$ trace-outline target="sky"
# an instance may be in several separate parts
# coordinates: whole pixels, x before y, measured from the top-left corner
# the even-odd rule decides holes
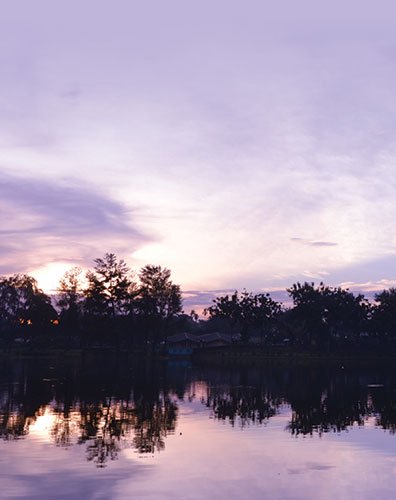
[[[73,266],[91,267],[95,258],[112,251],[136,270],[149,263],[170,268],[174,279],[193,301],[204,303],[223,290],[281,291],[296,281],[319,281],[363,291],[381,290],[396,285],[396,53],[395,6],[393,0],[362,1],[258,0],[110,0],[16,0],[0,0],[0,274],[31,272],[47,292],[53,290],[64,271]]]

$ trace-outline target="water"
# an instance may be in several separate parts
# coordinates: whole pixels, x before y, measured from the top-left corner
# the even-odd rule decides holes
[[[88,354],[81,358],[0,360],[0,498],[61,499],[71,498],[96,499],[330,499],[395,499],[396,482],[396,371],[391,365],[325,364],[268,363],[220,366],[194,365],[186,361],[150,362],[126,356]]]

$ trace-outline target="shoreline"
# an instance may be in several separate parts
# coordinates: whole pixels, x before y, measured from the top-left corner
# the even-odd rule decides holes
[[[195,351],[190,355],[179,356],[162,353],[156,353],[140,348],[130,349],[107,347],[69,348],[37,349],[21,346],[5,349],[0,349],[0,358],[13,358],[78,357],[95,354],[101,354],[131,356],[140,356],[149,360],[164,361],[176,361],[189,360],[196,363],[207,362],[214,363],[235,362],[302,361],[332,361],[336,362],[349,361],[396,362],[396,353],[382,352],[371,353],[363,352],[353,353],[304,351],[272,352],[261,350],[254,350],[245,348],[228,350],[210,349],[204,349]]]

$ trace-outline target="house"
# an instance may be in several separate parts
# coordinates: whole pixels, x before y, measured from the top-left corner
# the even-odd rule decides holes
[[[183,333],[172,335],[166,339],[168,354],[173,355],[191,355],[194,349],[210,347],[221,347],[230,345],[233,341],[233,336],[217,332],[213,332],[197,336],[189,333]]]
[[[201,343],[201,347],[217,347],[226,346],[231,344],[233,340],[231,335],[229,335],[217,332],[212,332],[214,333],[209,333],[201,335],[197,337]]]
[[[192,354],[194,348],[200,347],[200,342],[198,337],[192,334],[188,333],[179,333],[181,334],[176,334],[169,337],[166,340],[168,348],[168,354],[173,355],[188,355]]]

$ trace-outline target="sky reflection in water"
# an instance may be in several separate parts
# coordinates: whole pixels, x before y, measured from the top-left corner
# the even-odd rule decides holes
[[[396,373],[388,366],[319,366],[278,365],[226,367],[192,366],[187,363],[149,364],[126,357],[121,359],[89,356],[81,360],[1,360],[0,413],[0,498],[143,498],[147,499],[256,498],[393,498],[396,485]],[[384,387],[369,388],[369,384],[384,384]]]

